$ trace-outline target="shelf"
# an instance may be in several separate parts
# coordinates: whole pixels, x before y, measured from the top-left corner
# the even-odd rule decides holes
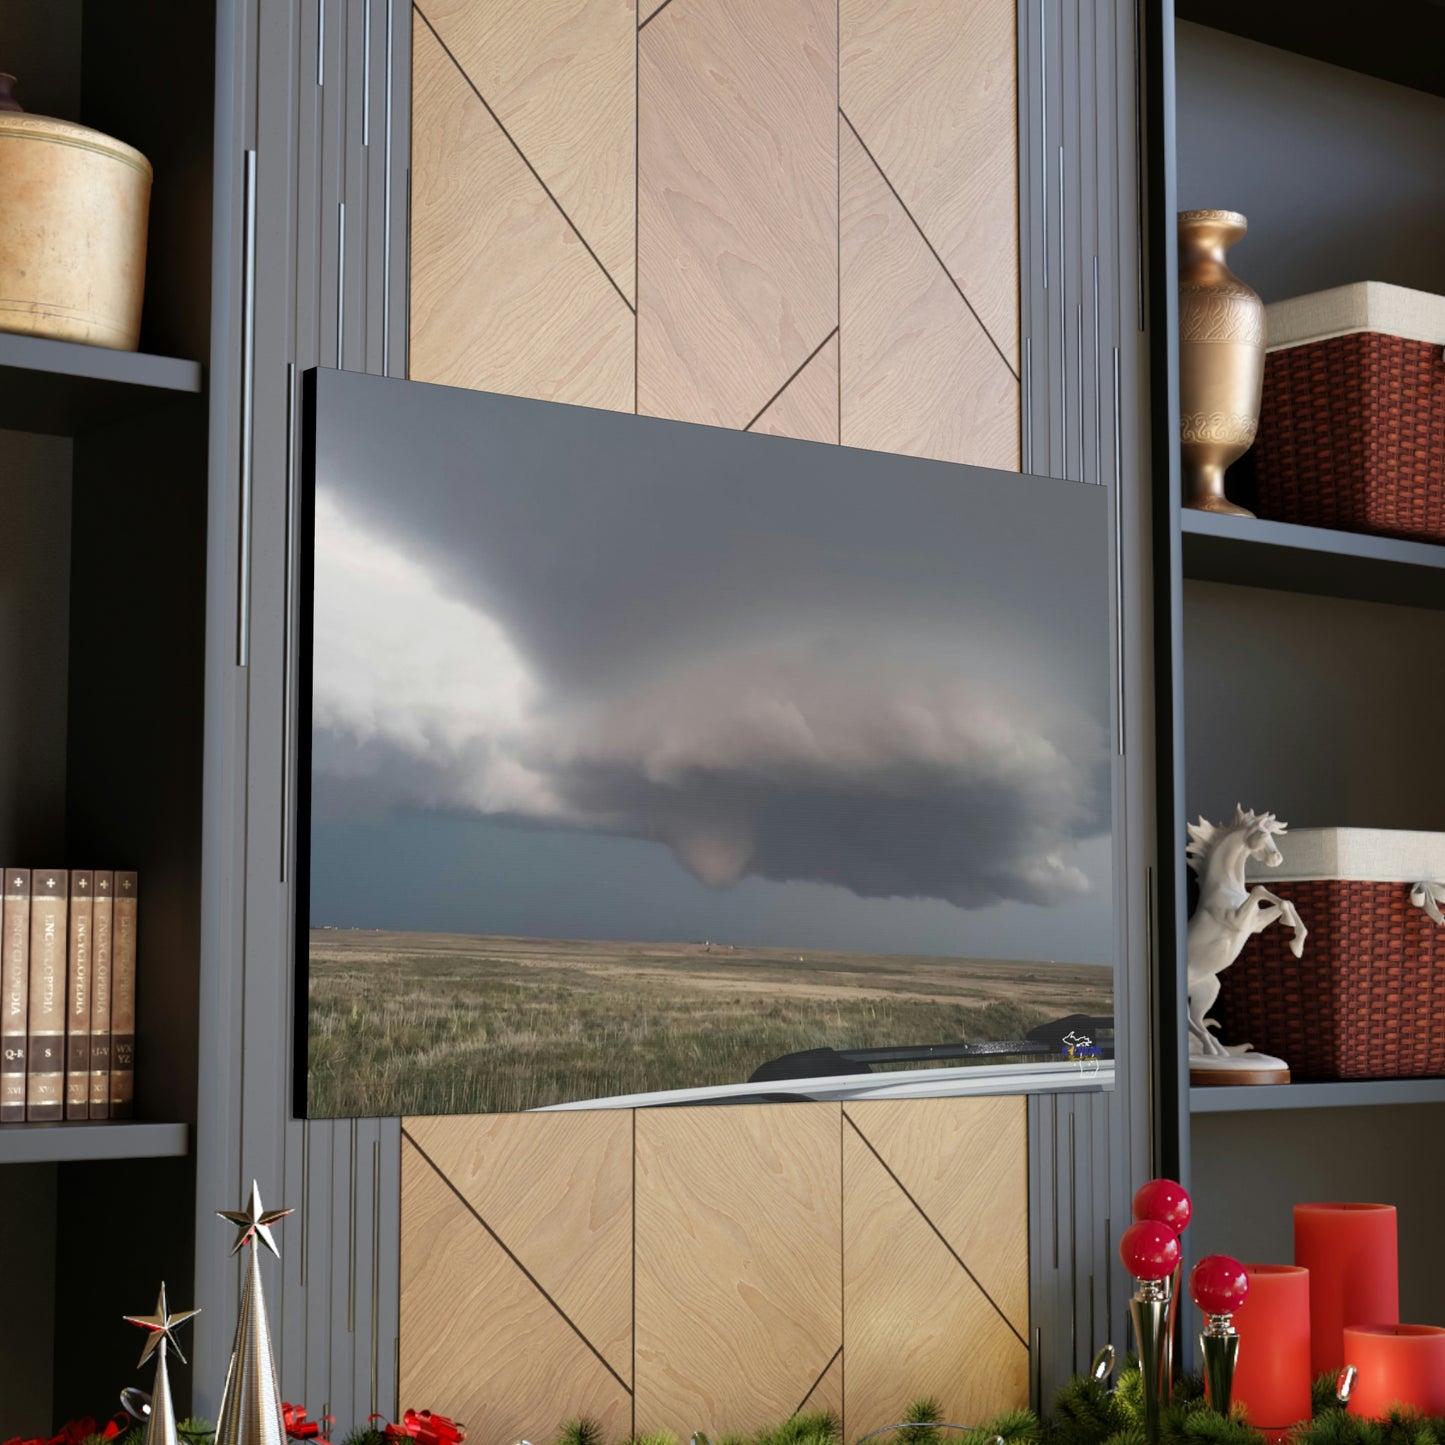
[[[0,1164],[40,1163],[85,1160],[113,1160],[185,1156],[189,1147],[189,1132],[187,1124],[113,1121],[90,1123],[16,1124],[0,1125]]]
[[[1309,594],[1445,610],[1445,547],[1263,520],[1225,516],[1185,508],[1182,514],[1183,570],[1187,578]]]
[[[1398,1080],[1298,1083],[1282,1085],[1193,1087],[1188,1091],[1191,1114],[1252,1112],[1318,1108],[1334,1108],[1445,1102],[1445,1079],[1404,1079]]]
[[[1175,17],[1434,95],[1445,95],[1445,69],[1440,60],[1445,51],[1445,11],[1436,0],[1394,0],[1372,7],[1364,19],[1356,0],[1273,0],[1265,5],[1256,0],[1176,0]]]
[[[70,436],[129,412],[184,395],[200,395],[203,384],[202,366],[196,362],[0,332],[0,428]]]

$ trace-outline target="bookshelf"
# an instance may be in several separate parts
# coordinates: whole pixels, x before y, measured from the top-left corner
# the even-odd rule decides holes
[[[154,163],[141,346],[134,354],[0,332],[0,525],[8,554],[0,615],[0,691],[21,703],[0,711],[0,855],[8,865],[135,868],[141,877],[135,1119],[0,1126],[0,1273],[43,1302],[30,1318],[0,1318],[0,1434],[49,1435],[59,1420],[101,1411],[114,1383],[135,1382],[133,1343],[113,1322],[151,1301],[162,1276],[178,1300],[192,1292],[199,1034],[202,748],[209,403],[206,382],[212,308],[211,166],[217,9],[210,1],[178,8],[153,0],[9,0],[0,6],[0,52],[27,110],[75,119],[135,144]],[[125,1236],[146,1238],[146,1249],[119,1249]],[[135,76],[160,74],[165,84],[136,84]]]
[[[1164,611],[1175,636],[1172,693],[1175,801],[1165,826],[1174,841],[1173,871],[1184,879],[1184,822],[1201,814],[1216,819],[1236,804],[1274,810],[1292,825],[1445,829],[1445,780],[1413,766],[1445,705],[1445,688],[1431,662],[1445,636],[1445,547],[1182,510],[1176,492],[1162,548],[1177,560]],[[1445,82],[1430,61],[1445,34],[1445,10],[1424,0],[1407,0],[1363,21],[1344,3],[1257,6],[1173,0],[1174,32],[1161,105],[1176,141],[1156,219],[1159,244],[1172,250],[1175,210],[1227,206],[1249,216],[1250,235],[1231,252],[1231,266],[1269,302],[1366,278],[1445,294],[1445,199],[1429,181],[1445,131]],[[1403,1238],[1417,1219],[1432,1219],[1445,1168],[1418,1146],[1441,1126],[1445,1079],[1299,1083],[1261,1088],[1190,1088],[1181,1027],[1175,1044],[1164,1130],[1171,1161],[1195,1192],[1197,1228],[1188,1242],[1196,1256],[1219,1250],[1247,1259],[1290,1259],[1289,1205],[1305,1197],[1381,1197],[1399,1204]],[[1402,1309],[1426,1312],[1445,1284],[1445,1260],[1437,1243],[1421,1243],[1402,1291]],[[1162,372],[1155,375],[1157,456],[1172,467],[1176,423]],[[1182,1006],[1186,985],[1182,928],[1170,988]],[[1249,505],[1248,462],[1229,490]],[[1169,336],[1159,366],[1176,366],[1176,338]]]

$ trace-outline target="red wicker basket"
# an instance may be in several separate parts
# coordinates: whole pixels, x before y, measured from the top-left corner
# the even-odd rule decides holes
[[[1445,931],[1410,901],[1411,885],[1320,879],[1280,885],[1278,891],[1295,903],[1310,932],[1300,961],[1289,952],[1289,929],[1276,925],[1253,937],[1237,962],[1221,976],[1222,992],[1214,1010],[1223,1040],[1252,1043],[1258,1051],[1285,1059],[1296,1078],[1353,1079],[1445,1076]]]
[[[1445,541],[1445,335],[1436,336],[1442,299],[1372,282],[1269,306],[1270,350],[1266,358],[1260,424],[1254,453],[1258,515],[1275,520],[1425,541]],[[1414,328],[1408,337],[1381,327]]]

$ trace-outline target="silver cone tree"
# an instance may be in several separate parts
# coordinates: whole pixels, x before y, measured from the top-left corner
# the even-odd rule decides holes
[[[126,1320],[146,1330],[149,1334],[139,1363],[143,1365],[152,1354],[157,1356],[156,1370],[145,1434],[145,1445],[181,1445],[168,1375],[167,1348],[174,1348],[178,1358],[185,1364],[185,1358],[172,1333],[174,1328],[192,1318],[201,1311],[195,1309],[171,1314],[168,1309],[163,1282],[153,1316],[125,1316]]]
[[[269,1227],[293,1211],[289,1209],[264,1210],[255,1181],[249,1200],[240,1211],[217,1211],[218,1215],[236,1224],[240,1232],[231,1250],[232,1256],[251,1244],[242,1290],[235,1337],[219,1409],[215,1445],[286,1445],[287,1438],[259,1263],[259,1244],[264,1244],[279,1259],[279,1252]]]

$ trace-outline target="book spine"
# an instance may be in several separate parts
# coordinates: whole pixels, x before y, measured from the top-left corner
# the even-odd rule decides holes
[[[5,871],[0,949],[0,1057],[0,1123],[23,1122],[26,1116],[26,1068],[29,973],[30,897],[31,870],[11,867]]]
[[[68,898],[68,875],[65,869],[37,869],[32,872],[28,1043],[26,1112],[28,1121],[57,1121],[64,1116],[64,1055],[66,1008],[66,934]]]
[[[114,892],[111,967],[111,1028],[110,1115],[114,1118],[128,1118],[133,1115],[134,1095],[138,889],[136,872],[116,870],[114,877]]]
[[[90,1061],[89,1056],[93,982],[93,875],[91,870],[72,870],[69,915],[66,1045],[65,1116],[67,1120],[86,1120],[89,1116]]]
[[[93,876],[92,955],[92,986],[88,1112],[89,1119],[109,1118],[110,1100],[112,930],[114,873],[98,869]]]

